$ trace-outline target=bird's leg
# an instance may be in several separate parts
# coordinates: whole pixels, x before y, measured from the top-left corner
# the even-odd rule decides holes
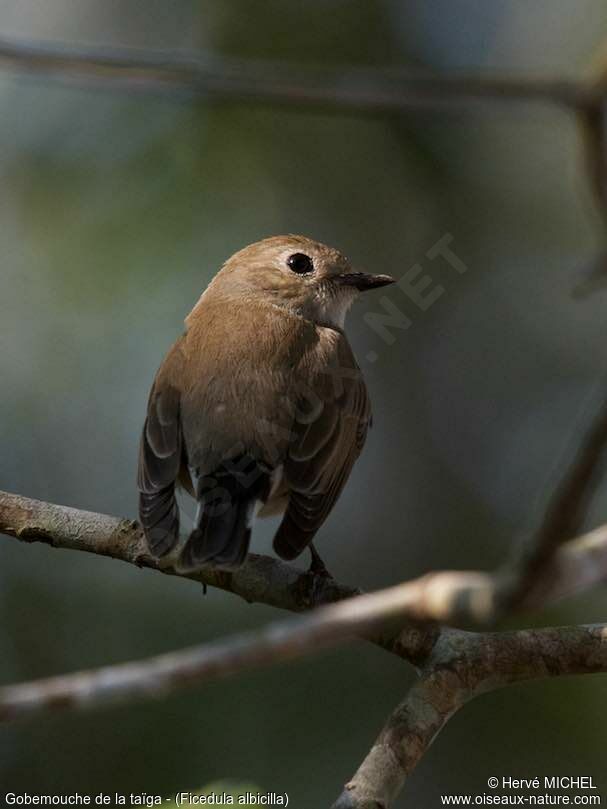
[[[321,576],[331,578],[333,578],[322,559],[318,553],[313,543],[309,543],[309,548],[311,555],[311,564],[307,572],[315,576]]]

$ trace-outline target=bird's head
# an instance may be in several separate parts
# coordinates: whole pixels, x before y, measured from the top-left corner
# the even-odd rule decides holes
[[[303,236],[289,235],[268,238],[250,245],[233,255],[225,264],[210,286],[225,295],[245,296],[280,307],[320,324],[342,328],[346,313],[356,296],[361,292],[393,283],[394,279],[387,275],[373,275],[354,270],[346,257],[337,250]]]

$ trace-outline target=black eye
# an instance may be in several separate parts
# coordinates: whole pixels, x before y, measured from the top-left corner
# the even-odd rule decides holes
[[[301,253],[295,253],[288,258],[286,263],[293,272],[300,274],[312,273],[314,270],[314,266],[311,258],[305,254]]]

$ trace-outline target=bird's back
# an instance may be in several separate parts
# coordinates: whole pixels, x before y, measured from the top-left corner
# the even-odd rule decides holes
[[[187,357],[187,374],[183,380],[182,399],[185,444],[190,466],[198,468],[201,474],[210,473],[217,462],[243,449],[271,468],[282,461],[288,449],[298,398],[298,388],[306,385],[321,339],[315,324],[264,305],[220,300],[211,300],[199,313],[183,338],[182,350]]]

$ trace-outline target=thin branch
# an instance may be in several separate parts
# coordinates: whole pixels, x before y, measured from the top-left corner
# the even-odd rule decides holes
[[[148,568],[170,575],[178,575],[206,586],[212,586],[238,595],[250,603],[260,603],[293,611],[301,611],[358,594],[360,590],[342,585],[329,578],[314,579],[301,570],[270,557],[250,554],[244,567],[232,574],[210,569],[195,573],[177,573],[172,565],[149,555],[140,527],[135,521],[48,503],[0,491],[0,532],[26,542],[42,542],[57,548],[84,551],[121,560],[139,567]]]
[[[389,620],[411,614],[421,593],[408,583],[319,608],[308,614],[227,639],[140,661],[114,665],[0,688],[0,722],[51,709],[86,708],[136,698],[160,696],[180,688],[250,669],[292,659],[333,646],[358,634],[365,634]],[[470,633],[457,630],[443,630],[435,637],[423,670],[434,672],[445,666],[452,675],[455,661],[466,674],[468,682],[483,671],[499,660],[501,682],[506,683],[527,676],[537,676],[538,668],[533,653],[548,639],[553,646],[566,636],[567,646],[558,663],[558,673],[569,673],[600,670],[607,665],[607,628],[600,628],[605,648],[592,649],[592,656],[588,657],[590,646],[580,648],[581,639],[589,639],[587,628],[577,630],[572,628],[508,634]],[[444,693],[444,687],[422,681],[421,693]],[[450,708],[441,715],[440,726],[454,710]],[[540,658],[546,666],[551,646]],[[437,732],[438,725],[433,721],[431,737]],[[577,643],[570,643],[574,632],[578,632]],[[521,653],[525,645],[527,656]]]
[[[602,239],[604,243],[607,230],[607,149],[605,143],[605,99],[607,95],[607,48],[604,42],[594,59],[587,82],[590,92],[596,99],[595,103],[578,106],[577,117],[581,135],[584,162],[589,182],[603,227]],[[573,292],[576,297],[582,297],[604,287],[607,281],[607,248],[603,247],[602,252],[577,284]]]
[[[554,628],[502,633],[468,633],[457,630],[445,630],[435,647],[420,680],[414,684],[405,699],[392,714],[369,753],[334,805],[332,809],[387,809],[401,790],[407,778],[451,716],[463,705],[476,696],[514,683],[548,677],[607,672],[607,624]]]
[[[601,480],[605,456],[607,452],[607,399],[602,403],[583,437],[574,457],[551,496],[538,529],[520,551],[516,552],[513,560],[503,572],[501,592],[498,597],[502,611],[507,612],[533,596],[538,587],[555,578],[553,573],[544,575],[543,571],[548,565],[560,546],[581,531],[592,498]]]
[[[295,66],[290,63],[205,56],[198,52],[155,51],[132,49],[110,50],[102,48],[14,40],[3,38],[0,42],[0,68],[42,76],[101,83],[118,89],[156,91],[180,91],[203,97],[322,108],[363,112],[400,111],[485,101],[530,102],[546,102],[572,109],[586,108],[596,102],[594,88],[585,81],[560,78],[450,75],[437,75],[394,68]]]
[[[170,562],[160,561],[149,554],[140,526],[134,521],[48,503],[0,491],[0,533],[28,543],[41,542],[56,548],[84,551],[112,558],[169,575],[179,576],[206,586],[215,587],[239,596],[249,603],[259,603],[295,612],[300,612],[353,597],[363,592],[358,588],[340,584],[330,577],[314,576],[298,568],[267,556],[250,554],[242,568],[231,573],[208,569],[193,573],[177,572]],[[432,642],[434,632],[421,632],[413,625],[401,631],[395,632],[380,630],[367,639],[417,665],[426,653],[427,645]]]
[[[328,647],[368,631],[392,618],[399,618],[409,605],[402,597],[401,589],[396,587],[360,596],[314,610],[306,615],[271,624],[263,629],[140,661],[114,665],[0,688],[0,722],[51,709],[87,708],[137,698],[160,696],[192,684],[197,684],[245,670],[297,658]]]
[[[54,547],[92,552],[171,575],[181,575],[169,563],[163,564],[148,554],[140,527],[132,521],[47,503],[0,491],[0,532],[26,542],[44,542]],[[410,621],[457,624],[486,623],[492,620],[496,610],[496,603],[502,589],[501,573],[496,575],[473,571],[436,571],[383,591],[397,593],[399,616]],[[184,577],[205,585],[216,587],[240,596],[249,602],[261,603],[293,611],[300,611],[349,598],[361,593],[359,589],[341,584],[329,578],[315,577],[270,557],[251,554],[242,568],[233,573],[205,570]],[[607,579],[607,525],[560,547],[547,563],[541,580],[536,581],[525,597],[525,606],[534,606],[571,595]],[[402,640],[399,635],[390,637],[385,634],[377,642],[393,651]]]
[[[163,563],[149,555],[140,527],[133,521],[48,503],[0,491],[0,532],[26,542],[43,542],[54,547],[84,551],[106,556],[171,575],[180,575],[170,563]],[[233,573],[206,569],[183,577],[239,595],[247,601],[265,604],[293,611],[301,611],[361,594],[360,589],[341,584],[330,578],[316,577],[270,557],[250,554],[242,568]],[[436,571],[388,589],[399,592],[401,615],[415,622],[464,623],[487,623],[493,619],[496,601],[502,589],[501,573],[497,575],[472,571]],[[536,581],[525,597],[525,606],[537,606],[547,599],[554,600],[571,595],[607,579],[607,525],[560,547],[546,565],[542,581]]]
[[[307,616],[273,625],[264,630],[140,662],[122,664],[28,684],[7,687],[0,691],[0,718],[11,718],[50,707],[74,707],[102,703],[107,700],[155,694],[212,677],[223,676],[245,668],[292,658],[360,634],[422,668],[433,655],[445,632],[432,624],[424,629],[403,623],[424,621],[445,623],[460,619],[481,621],[493,616],[499,581],[488,574],[469,572],[437,572],[375,593],[350,597],[358,591],[322,578],[312,577],[267,557],[252,557],[238,573],[202,572],[188,578],[233,592],[249,599],[297,611],[332,600],[345,600],[319,608]],[[172,567],[163,568],[145,552],[141,531],[134,522],[59,506],[0,492],[0,531],[27,542],[42,541],[60,547],[89,551],[174,574]],[[607,527],[563,545],[553,557],[529,598],[554,599],[601,580],[607,575]]]

